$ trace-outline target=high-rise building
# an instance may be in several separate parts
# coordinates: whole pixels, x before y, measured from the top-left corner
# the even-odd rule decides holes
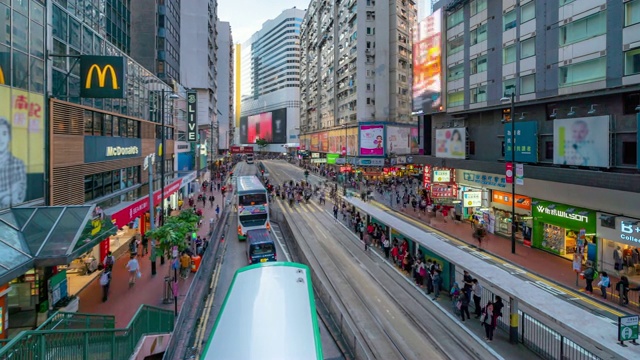
[[[285,10],[275,18],[265,22],[260,30],[242,45],[240,70],[241,112],[239,138],[241,144],[265,143],[261,150],[280,153],[295,149],[298,145],[300,106],[299,80],[300,70],[300,27],[305,11],[300,9],[293,8]]]
[[[219,48],[216,71],[217,84],[219,94],[217,107],[218,115],[218,150],[227,150],[232,142],[233,134],[233,106],[234,84],[233,58],[234,46],[232,36],[230,22],[218,21],[218,44]]]
[[[135,0],[130,3],[131,23],[131,50],[130,55],[147,69],[169,84],[174,80],[180,83],[180,16],[181,0],[169,0]]]
[[[343,148],[345,135],[340,134],[348,133],[349,155],[358,155],[357,125],[364,122],[375,122],[411,124],[411,62],[412,56],[411,31],[415,17],[414,2],[405,0],[390,2],[370,0],[334,1],[322,1],[312,0],[302,25],[301,36],[302,59],[301,64],[301,127],[303,131],[305,147],[311,146],[313,151],[336,152],[336,148]],[[314,136],[326,137],[331,147],[324,145],[317,149]],[[326,131],[345,127],[349,128],[339,133],[331,132],[324,136]]]
[[[599,271],[614,271],[613,251],[637,247],[639,208],[640,197],[638,131],[640,104],[640,1],[608,1],[604,0],[556,1],[475,0],[471,1],[439,1],[431,18],[420,20],[417,42],[424,44],[416,65],[415,104],[424,124],[425,156],[413,157],[425,166],[425,178],[434,183],[439,202],[458,203],[456,211],[464,216],[481,213],[492,231],[539,249],[571,259],[577,253],[593,262]],[[480,200],[472,206],[462,199],[467,191]],[[444,175],[444,183],[435,184],[435,171]],[[442,87],[438,73],[442,67]]]
[[[180,66],[181,82],[186,88],[197,92],[197,108],[198,142],[193,150],[197,152],[197,169],[207,169],[207,163],[212,161],[217,153],[218,136],[217,107],[217,84],[215,72],[217,66],[218,38],[217,21],[217,0],[194,0],[189,2],[189,6],[181,6],[181,23]]]

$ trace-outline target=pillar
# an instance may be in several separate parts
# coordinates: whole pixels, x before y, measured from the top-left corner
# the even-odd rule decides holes
[[[518,302],[516,298],[510,297],[509,301],[510,309],[509,320],[510,318],[509,337],[509,341],[514,344],[518,342],[518,331],[519,321],[518,306]]]

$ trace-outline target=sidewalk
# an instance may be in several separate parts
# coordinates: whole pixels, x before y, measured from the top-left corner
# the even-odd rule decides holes
[[[149,256],[139,257],[141,268],[142,277],[138,279],[133,289],[128,287],[128,273],[125,268],[129,258],[128,253],[117,259],[113,269],[109,298],[106,302],[102,303],[102,289],[97,280],[93,281],[80,292],[79,313],[96,313],[116,316],[116,328],[125,328],[138,309],[140,305],[145,304],[167,309],[174,310],[174,303],[163,304],[164,276],[174,276],[169,260],[165,258],[165,265],[160,265],[159,256],[156,262],[157,275],[151,277],[151,264]],[[209,218],[215,218],[215,209],[216,205],[223,207],[221,193],[214,190],[215,202],[213,206],[206,202],[206,207],[202,208],[202,202],[197,204],[197,209],[203,209],[203,221],[197,235],[207,239],[209,230]],[[189,278],[185,280],[179,277],[178,286],[179,284],[178,311],[182,308],[184,298],[195,275],[191,273]],[[193,193],[196,198],[199,193]],[[185,200],[185,205],[189,204]]]

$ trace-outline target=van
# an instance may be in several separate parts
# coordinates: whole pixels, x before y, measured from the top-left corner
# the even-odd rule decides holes
[[[249,264],[271,261],[277,261],[276,248],[275,244],[268,230],[266,229],[256,229],[247,231],[246,237],[246,253]]]

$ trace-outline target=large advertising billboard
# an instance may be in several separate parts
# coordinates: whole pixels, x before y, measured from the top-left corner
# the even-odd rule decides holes
[[[436,130],[435,147],[436,157],[448,158],[465,159],[466,153],[466,128],[451,128],[449,129],[440,129]]]
[[[380,124],[373,124],[371,125],[363,125],[359,126],[360,152],[361,156],[385,156],[384,125]]]
[[[609,167],[609,116],[597,116],[589,117],[577,118],[554,120],[554,152],[553,160],[554,164],[597,167]]]
[[[515,122],[514,127],[515,129],[513,139],[514,143],[514,147],[512,147],[512,141],[511,124],[504,124],[505,140],[505,161],[512,161],[512,151],[515,150],[515,162],[532,163],[536,163],[538,159],[537,154],[538,154],[537,121],[527,121],[525,122]]]
[[[44,172],[45,168],[44,155],[44,99],[42,95],[0,86],[0,208],[7,208],[28,201],[44,197]]]
[[[389,153],[393,153],[397,155],[417,154],[419,146],[418,141],[418,127],[396,126],[392,126],[388,125],[386,128],[386,136],[387,150]]]
[[[268,112],[247,116],[240,117],[240,142],[244,144],[251,144],[255,143],[257,139],[263,139],[272,144],[283,144],[287,142],[287,109],[283,108]]]
[[[438,109],[442,104],[441,54],[442,56],[441,43],[442,13],[439,9],[426,18],[416,23],[413,35],[413,82],[412,86],[413,90],[413,112],[418,113],[422,112],[428,114]]]

